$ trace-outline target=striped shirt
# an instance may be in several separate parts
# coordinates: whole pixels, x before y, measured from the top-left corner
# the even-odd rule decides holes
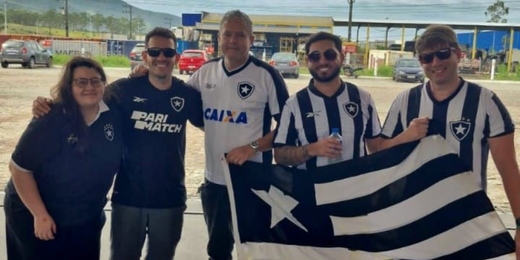
[[[281,147],[287,145],[296,146],[314,143],[329,136],[332,128],[338,128],[342,138],[342,160],[357,158],[366,155],[365,140],[378,137],[381,130],[380,123],[374,101],[368,92],[350,83],[342,83],[335,95],[328,97],[318,91],[311,80],[309,86],[290,97],[286,102],[275,138],[274,147]],[[296,167],[300,169],[310,169],[329,164],[327,157],[314,157]]]
[[[495,93],[474,83],[467,82],[461,79],[461,83],[456,91],[447,99],[439,102],[434,99],[429,84],[420,85],[401,93],[393,103],[388,114],[382,132],[382,138],[392,138],[403,132],[414,118],[423,117],[430,117],[429,133],[442,135],[458,153],[462,160],[472,167],[472,171],[476,174],[477,180],[483,189],[486,189],[486,173],[489,149],[488,138],[506,135],[514,132],[514,125],[508,111]]]

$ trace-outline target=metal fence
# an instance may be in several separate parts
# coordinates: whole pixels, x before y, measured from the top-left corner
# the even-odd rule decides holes
[[[60,54],[72,56],[80,56],[91,57],[100,55],[105,57],[107,54],[107,46],[106,42],[77,41],[73,40],[50,40],[49,47],[53,54]]]

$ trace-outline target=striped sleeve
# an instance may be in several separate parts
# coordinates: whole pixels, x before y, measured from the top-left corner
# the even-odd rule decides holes
[[[269,100],[268,98],[270,113],[278,123],[279,122],[281,113],[286,101],[289,97],[288,91],[285,83],[280,73],[270,66],[267,70],[270,75],[270,81],[268,84],[269,88]]]
[[[381,134],[382,138],[393,138],[403,132],[404,128],[402,124],[402,120],[401,109],[406,101],[405,97],[405,93],[401,93],[394,101],[392,105],[389,110],[382,129]]]
[[[273,147],[278,148],[276,147],[281,147],[286,145],[297,146],[298,134],[295,125],[295,117],[293,112],[288,102],[283,108],[281,117],[275,134]]]
[[[486,123],[489,127],[487,133],[488,135],[485,137],[496,137],[508,134],[514,132],[515,128],[514,124],[508,111],[502,102],[499,98],[495,93],[491,92],[490,94],[490,98],[486,104]]]
[[[368,95],[368,108],[369,118],[368,118],[366,130],[364,136],[369,139],[374,138],[378,138],[381,133],[381,126],[375,103],[371,95]]]

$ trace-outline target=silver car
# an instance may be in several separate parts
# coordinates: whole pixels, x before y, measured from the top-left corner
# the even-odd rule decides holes
[[[137,43],[133,48],[130,53],[129,56],[131,68],[133,70],[134,67],[139,64],[142,63],[143,59],[142,58],[142,53],[145,49],[145,43]]]
[[[396,61],[394,66],[393,75],[393,80],[397,81],[419,82],[423,83],[425,78],[420,62],[414,58],[401,58]]]
[[[34,41],[19,40],[15,40],[11,39],[3,43],[1,47],[0,54],[0,63],[3,68],[7,68],[11,64],[20,64],[24,67],[33,68],[37,65],[44,65],[47,67],[52,67],[53,63],[53,56],[50,50],[44,48],[38,43]]]
[[[298,59],[294,53],[286,52],[276,52],[278,53],[274,53],[269,62],[269,64],[279,71],[282,75],[287,75],[295,77],[293,78],[298,78],[299,76],[300,64],[298,60]]]

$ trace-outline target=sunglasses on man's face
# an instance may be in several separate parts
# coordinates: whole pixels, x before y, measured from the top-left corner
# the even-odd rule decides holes
[[[452,48],[446,48],[438,50],[434,52],[427,53],[419,55],[419,61],[423,64],[428,64],[433,62],[434,58],[435,57],[436,57],[440,60],[445,60],[450,58],[451,56],[452,51],[455,51],[455,48],[451,47]]]
[[[150,57],[159,57],[162,51],[164,57],[169,58],[171,58],[175,56],[176,54],[176,50],[172,48],[158,48],[155,47],[151,48],[147,48],[147,52]]]
[[[309,62],[313,63],[321,61],[320,60],[322,55],[328,61],[334,61],[337,59],[338,55],[336,51],[332,49],[328,49],[322,53],[318,51],[314,51],[310,53],[307,55]]]

